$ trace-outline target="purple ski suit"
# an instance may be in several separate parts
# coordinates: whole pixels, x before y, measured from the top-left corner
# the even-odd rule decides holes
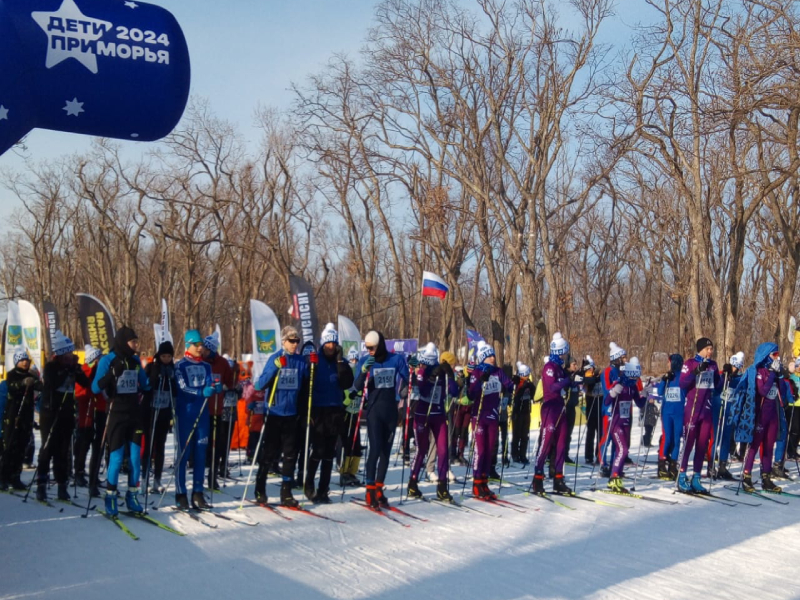
[[[541,409],[541,421],[539,449],[536,460],[535,474],[544,474],[544,464],[555,443],[555,462],[554,467],[556,475],[563,475],[563,467],[567,451],[567,441],[568,427],[567,420],[564,415],[566,404],[565,393],[571,383],[571,379],[561,366],[552,359],[545,364],[542,373],[543,399]]]
[[[686,471],[691,453],[695,450],[693,462],[694,473],[701,474],[706,452],[709,442],[713,425],[712,406],[712,397],[715,390],[720,390],[722,386],[722,379],[716,362],[712,360],[707,361],[707,370],[695,375],[695,371],[702,361],[699,355],[685,361],[681,371],[679,383],[681,389],[686,392],[686,403],[684,409],[684,448],[680,468],[682,472]]]
[[[458,395],[459,389],[453,377],[449,378],[446,389],[446,377],[440,376],[437,381],[431,374],[436,365],[424,367],[418,370],[417,381],[420,397],[414,412],[414,430],[417,447],[411,471],[411,477],[416,479],[429,450],[431,432],[436,443],[438,474],[441,480],[447,478],[449,469],[448,438],[448,427],[444,404],[447,396],[453,397]]]
[[[498,423],[499,409],[503,390],[512,391],[513,383],[499,367],[483,364],[489,374],[489,379],[484,383],[482,377],[485,373],[477,368],[471,375],[468,393],[469,398],[473,400],[472,411],[472,423],[474,440],[473,479],[487,479],[492,460],[492,453],[496,447],[498,435]]]
[[[636,382],[623,378],[619,382],[624,388],[616,398],[607,393],[604,402],[605,407],[611,406],[612,413],[609,428],[609,432],[615,448],[614,457],[611,470],[611,478],[619,477],[623,470],[624,464],[629,452],[629,438],[631,426],[632,407],[634,402],[641,409],[644,405],[645,399],[641,397]]]
[[[757,370],[756,383],[755,423],[752,440],[748,447],[744,465],[744,473],[751,473],[756,451],[761,450],[761,474],[770,474],[772,469],[774,446],[779,434],[780,426],[778,389],[779,383],[776,373],[763,367]]]

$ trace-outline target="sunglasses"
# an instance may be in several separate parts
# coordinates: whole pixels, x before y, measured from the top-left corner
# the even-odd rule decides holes
[[[203,344],[203,342],[192,342],[188,345],[197,347],[198,346],[202,346]]]
[[[372,351],[376,349],[376,346],[366,346],[366,350],[368,351]]]
[[[287,342],[294,344],[298,344],[300,340],[298,339],[287,339]]]

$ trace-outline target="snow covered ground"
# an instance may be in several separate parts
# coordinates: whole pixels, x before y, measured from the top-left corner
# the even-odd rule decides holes
[[[411,598],[469,599],[578,598],[664,599],[669,598],[800,598],[800,577],[793,566],[800,551],[800,498],[779,497],[786,505],[742,495],[737,498],[761,506],[729,506],[672,494],[670,483],[639,479],[636,491],[681,504],[669,505],[585,491],[586,496],[631,507],[617,508],[569,498],[560,499],[576,510],[569,510],[511,488],[503,488],[502,497],[529,509],[524,513],[463,498],[463,502],[497,516],[492,517],[426,504],[408,503],[401,508],[429,521],[421,522],[395,515],[411,526],[407,528],[357,506],[335,493],[335,504],[312,509],[347,523],[339,524],[298,513],[285,512],[293,521],[285,521],[263,508],[248,506],[240,512],[233,496],[241,493],[248,470],[245,466],[241,483],[228,483],[226,494],[214,496],[215,506],[236,517],[261,522],[255,528],[208,517],[219,529],[211,529],[163,508],[173,499],[170,492],[154,517],[188,534],[183,538],[129,517],[124,520],[141,539],[134,542],[94,510],[86,520],[78,508],[58,504],[56,509],[0,493],[0,600],[31,598],[68,600],[166,598],[173,600],[219,598],[308,600],[317,598],[403,600]],[[517,466],[506,471],[508,479],[527,486],[526,472]],[[578,491],[587,490],[592,483],[589,469],[579,468]],[[401,465],[390,470],[389,488],[400,482]],[[715,484],[713,492],[735,499],[735,494]],[[269,494],[277,498],[277,480],[270,479]],[[653,451],[645,474],[655,474]],[[423,484],[421,489],[433,497],[434,484]],[[800,493],[800,482],[787,485],[786,490]],[[85,503],[87,490],[80,488],[78,502]],[[397,502],[398,489],[388,493]],[[567,470],[571,486],[574,469]],[[459,478],[465,468],[455,468]]]

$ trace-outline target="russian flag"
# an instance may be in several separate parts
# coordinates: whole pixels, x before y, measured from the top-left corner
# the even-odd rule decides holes
[[[442,278],[431,272],[423,271],[422,294],[424,296],[428,296],[437,297],[441,299],[445,298],[449,290],[448,286]]]

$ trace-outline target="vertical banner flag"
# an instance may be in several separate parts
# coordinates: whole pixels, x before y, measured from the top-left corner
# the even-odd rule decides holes
[[[42,359],[42,337],[41,333],[42,329],[40,316],[37,310],[33,304],[24,300],[20,300],[18,304],[23,336],[23,345],[27,350],[33,362],[41,373],[43,368]]]
[[[422,294],[423,296],[436,297],[441,299],[445,298],[449,290],[449,288],[442,278],[435,274],[427,271],[423,271]]]
[[[223,354],[223,346],[222,333],[219,324],[215,324],[215,329],[214,333],[218,343],[218,352],[220,355]]]
[[[5,332],[5,365],[6,373],[14,369],[13,358],[14,350],[18,347],[23,345],[23,338],[22,323],[18,304],[10,300],[7,305],[7,318]]]
[[[154,332],[156,351],[157,351],[160,344],[167,341],[174,344],[170,330],[168,306],[166,300],[162,298],[161,305],[161,316],[160,323],[154,323]]]
[[[470,363],[474,362],[475,352],[478,343],[485,340],[477,331],[467,328],[466,331],[468,346],[468,362]]]
[[[56,330],[61,330],[60,322],[57,310],[54,304],[49,301],[43,301],[44,319],[44,326],[48,334],[44,336],[45,340],[45,349],[48,356],[50,355],[52,348],[52,340]]]
[[[302,342],[310,341],[317,345],[320,332],[319,330],[313,290],[311,286],[304,278],[293,275],[289,277],[291,299],[292,303],[288,312],[297,322],[296,324],[301,334]]]
[[[115,331],[114,321],[109,310],[100,300],[91,295],[83,293],[78,293],[78,310],[84,344],[89,344],[101,350],[104,354],[108,354],[112,348]]]
[[[280,348],[280,324],[274,312],[265,303],[251,298],[250,302],[253,355],[252,353],[253,369],[252,379],[254,383],[266,365],[267,359]]]
[[[339,340],[343,350],[343,355],[346,359],[351,348],[355,348],[357,352],[361,353],[361,336],[358,327],[348,318],[338,314],[338,326]]]
[[[179,121],[187,102],[190,84],[190,69],[188,47],[180,26],[171,13],[161,7],[136,0],[0,0],[0,156],[34,128],[140,141],[153,141],[166,136]]]

